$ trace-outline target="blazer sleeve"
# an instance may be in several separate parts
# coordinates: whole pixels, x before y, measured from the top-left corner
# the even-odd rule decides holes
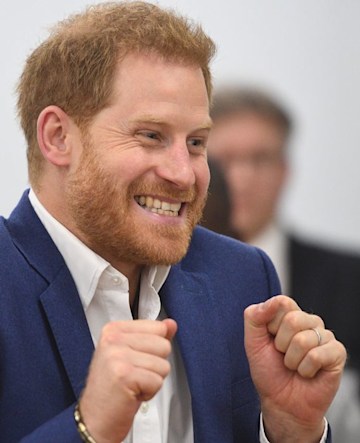
[[[77,430],[74,415],[75,403],[69,407],[58,415],[45,423],[28,435],[21,439],[20,443],[42,443],[46,442],[57,443],[81,443],[82,440]]]
[[[281,287],[279,279],[276,271],[274,266],[272,262],[266,253],[262,250],[258,248],[256,248],[260,255],[265,269],[265,273],[268,279],[269,297],[281,294]]]

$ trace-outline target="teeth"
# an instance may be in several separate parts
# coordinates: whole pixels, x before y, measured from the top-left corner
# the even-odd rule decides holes
[[[176,203],[174,204],[170,204],[170,210],[174,212],[178,212],[180,210],[181,206],[181,204],[180,203]]]
[[[171,203],[160,200],[156,198],[155,199],[149,196],[136,196],[135,199],[139,205],[145,208],[154,213],[157,213],[162,215],[173,216],[178,216],[181,207],[181,203]]]
[[[154,198],[153,203],[154,208],[158,208],[157,209],[161,208],[161,204],[160,200],[156,199],[155,200]]]
[[[150,208],[153,206],[153,198],[148,196],[146,198],[146,206]]]

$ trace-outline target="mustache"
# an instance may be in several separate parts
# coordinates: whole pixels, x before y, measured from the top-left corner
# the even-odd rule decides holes
[[[158,196],[165,199],[174,200],[183,202],[190,203],[196,200],[198,195],[198,191],[195,185],[187,190],[182,190],[178,189],[174,186],[169,183],[147,183],[134,183],[129,187],[128,192],[129,197],[133,197],[135,195],[151,195]]]

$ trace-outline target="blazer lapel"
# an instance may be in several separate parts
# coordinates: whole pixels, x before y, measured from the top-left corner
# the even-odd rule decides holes
[[[85,384],[87,373],[94,348],[90,333],[83,309],[74,283],[69,273],[68,269],[64,267],[52,282],[48,288],[40,297],[43,306],[59,352],[76,398],[78,398]]]
[[[195,442],[219,442],[226,443],[232,441],[231,408],[231,376],[229,360],[229,349],[218,332],[221,327],[220,316],[216,316],[216,304],[215,295],[208,286],[205,275],[185,271],[178,265],[173,267],[165,284],[160,292],[164,308],[170,318],[174,318],[178,323],[178,331],[176,337],[184,363],[192,398],[192,409],[194,424],[194,434]]]
[[[7,223],[7,227],[12,236],[14,242],[29,263],[44,279],[48,284],[47,289],[39,295],[46,316],[65,369],[70,381],[74,395],[78,397],[84,385],[94,347],[86,319],[76,287],[69,271],[61,255],[34,211],[25,192],[19,204],[11,215]]]

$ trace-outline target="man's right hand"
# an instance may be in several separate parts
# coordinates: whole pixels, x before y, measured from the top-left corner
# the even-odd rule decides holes
[[[176,322],[170,318],[162,321],[142,320],[111,322],[104,327],[90,366],[87,382],[80,401],[80,408],[83,420],[94,439],[99,443],[117,443],[125,438],[131,428],[135,414],[142,402],[150,399],[160,390],[165,377],[170,373],[170,365],[167,359],[171,351],[171,340],[175,335],[177,328]]]

